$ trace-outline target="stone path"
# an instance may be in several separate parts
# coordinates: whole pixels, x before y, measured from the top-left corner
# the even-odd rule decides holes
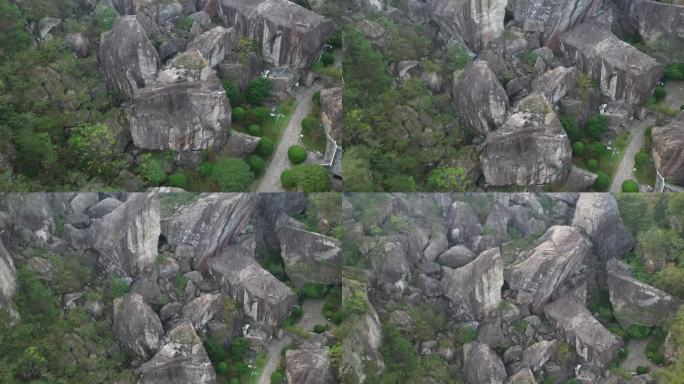
[[[292,116],[288,125],[285,129],[275,151],[275,153],[257,189],[257,192],[284,192],[280,180],[281,173],[285,170],[291,167],[287,154],[288,149],[293,145],[298,144],[301,131],[301,124],[304,118],[310,114],[312,107],[312,96],[323,88],[319,85],[315,85],[310,88],[299,87],[295,92],[297,103],[296,109]]]
[[[268,349],[269,357],[267,362],[257,383],[260,384],[269,384],[271,380],[271,376],[277,368],[281,358],[281,351],[287,346],[291,343],[291,339],[288,335],[279,340],[276,340],[269,345]]]
[[[616,171],[610,188],[610,192],[613,193],[621,192],[622,183],[627,180],[632,179],[633,170],[635,165],[634,158],[643,146],[645,129],[655,124],[655,120],[648,118],[642,121],[633,120],[629,128],[630,134],[630,140],[620,163]]]

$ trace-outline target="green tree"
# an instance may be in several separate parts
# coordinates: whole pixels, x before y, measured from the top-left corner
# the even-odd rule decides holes
[[[231,106],[236,107],[243,103],[243,99],[238,88],[228,79],[221,79],[221,83],[225,90],[229,99]],[[235,113],[235,108],[232,112]]]
[[[412,176],[406,175],[393,175],[388,178],[384,180],[385,190],[389,192],[417,192],[417,186],[415,180]]]
[[[8,56],[15,52],[24,49],[29,45],[31,40],[29,35],[23,30],[26,24],[26,20],[17,7],[8,0],[0,0],[0,57]]]
[[[602,135],[607,131],[609,124],[608,119],[604,116],[600,114],[594,114],[588,119],[587,124],[587,132],[588,136],[594,140],[600,140]]]
[[[232,110],[232,121],[237,123],[243,121],[243,120],[246,116],[246,110],[241,107],[237,107]]]
[[[247,130],[249,134],[253,136],[260,137],[262,134],[262,127],[256,124],[253,124],[249,126]]]
[[[585,146],[583,142],[579,141],[577,141],[572,144],[572,151],[574,155],[578,156],[582,156],[585,150]]]
[[[29,129],[25,129],[20,131],[15,139],[18,156],[18,165],[20,172],[32,177],[49,174],[54,167],[57,160],[57,153],[55,148],[48,133],[36,133]]]
[[[39,378],[46,374],[48,368],[47,361],[35,346],[32,346],[27,348],[19,358],[17,364],[17,370],[19,375],[26,380],[34,380]]]
[[[214,164],[211,171],[210,178],[219,185],[221,191],[228,192],[241,192],[246,191],[254,176],[248,164],[243,160],[235,158],[224,158]]]
[[[574,143],[579,141],[582,137],[581,129],[580,129],[579,125],[576,120],[572,116],[568,115],[563,115],[559,118],[565,130],[568,135],[569,140]]]
[[[466,174],[464,169],[459,167],[442,167],[431,171],[428,177],[428,186],[432,191],[447,192],[462,192],[471,188],[471,182]]]
[[[185,189],[187,186],[188,180],[187,173],[183,171],[178,171],[169,176],[168,181],[169,179],[169,185],[173,187]]]
[[[146,153],[140,157],[138,162],[137,173],[148,183],[155,186],[162,184],[166,180],[167,176],[162,167],[161,161],[150,153]]]
[[[79,164],[92,176],[101,176],[107,179],[114,177],[121,169],[124,165],[121,152],[116,147],[116,139],[107,125],[97,124],[95,125],[85,125],[79,126],[68,140],[68,146],[75,159],[78,159]]]
[[[256,79],[245,88],[244,95],[246,101],[252,105],[257,106],[263,105],[266,100],[271,96],[272,90],[272,86],[271,81],[263,77],[259,77]]]
[[[375,190],[372,173],[370,167],[370,162],[368,156],[368,152],[365,147],[355,146],[344,152],[342,163],[342,168],[345,190],[360,192],[371,192]]]

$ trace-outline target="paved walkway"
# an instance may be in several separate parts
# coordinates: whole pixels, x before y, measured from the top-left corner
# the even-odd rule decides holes
[[[292,116],[288,125],[285,129],[279,142],[274,155],[257,189],[257,192],[285,192],[281,184],[280,177],[282,172],[291,167],[287,154],[288,149],[293,145],[298,144],[301,131],[301,124],[304,118],[310,114],[312,107],[312,96],[323,88],[319,85],[315,85],[310,88],[299,87],[295,92],[297,101],[296,109]]]
[[[257,383],[260,384],[269,384],[271,380],[271,375],[274,373],[278,366],[281,358],[281,352],[285,347],[291,343],[291,339],[288,335],[282,338],[284,339],[276,340],[271,344],[270,344],[268,348],[269,357],[267,362]]]
[[[655,125],[655,120],[648,118],[642,121],[633,120],[629,128],[630,134],[629,143],[615,173],[610,189],[611,194],[621,192],[622,188],[622,183],[627,180],[632,179],[633,171],[635,163],[634,159],[636,155],[641,149],[643,147],[645,130],[649,127]]]

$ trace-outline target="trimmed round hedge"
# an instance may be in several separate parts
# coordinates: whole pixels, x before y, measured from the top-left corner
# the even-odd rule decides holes
[[[256,124],[253,124],[249,126],[247,130],[249,134],[253,136],[260,137],[262,134],[262,127]]]
[[[296,165],[299,164],[303,163],[307,158],[307,153],[305,149],[301,146],[297,145],[292,145],[288,150],[288,157],[291,163]]]
[[[284,188],[289,190],[295,188],[297,183],[294,173],[292,170],[286,170],[284,171],[283,171],[280,177],[281,183],[283,187]]]
[[[621,189],[622,187],[622,192],[633,193],[635,193],[639,191],[638,184],[633,180],[625,180],[622,184]]]
[[[248,164],[255,175],[259,175],[264,171],[265,165],[265,161],[260,157],[256,155],[249,155],[246,159],[247,164]]]
[[[266,137],[262,137],[260,141],[256,148],[256,153],[262,156],[269,156],[273,153],[275,149],[275,145],[272,140]]]

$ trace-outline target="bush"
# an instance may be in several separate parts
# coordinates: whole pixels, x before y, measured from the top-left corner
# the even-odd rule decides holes
[[[183,171],[178,171],[169,176],[168,181],[169,181],[169,185],[173,187],[185,189],[187,187],[188,179],[187,174]]]
[[[228,349],[228,355],[232,361],[242,361],[250,347],[250,343],[246,338],[242,337],[237,337],[239,338],[234,339],[230,345]]]
[[[305,193],[326,192],[330,191],[332,186],[331,177],[327,169],[323,166],[311,164],[301,164],[296,166],[292,169],[298,189]]]
[[[246,117],[246,113],[247,113],[245,109],[241,107],[237,107],[232,110],[232,121],[234,122],[238,122],[242,121]]]
[[[110,275],[108,279],[108,283],[107,283],[109,294],[112,298],[117,298],[122,296],[126,294],[130,291],[130,287],[128,283],[122,278],[115,275]]]
[[[295,188],[297,183],[296,184],[296,179],[293,171],[291,170],[284,170],[280,176],[281,184],[286,190],[289,190]]]
[[[328,52],[326,52],[322,54],[321,59],[321,63],[326,67],[331,65],[334,64],[335,60],[335,58],[333,54]]]
[[[47,373],[48,367],[47,361],[38,350],[36,347],[32,346],[26,349],[18,359],[16,368],[18,375],[27,380],[32,380],[40,378]]]
[[[265,167],[265,163],[263,159],[260,157],[256,155],[251,155],[246,158],[246,161],[250,168],[254,173],[255,175],[259,175],[263,172]]]
[[[456,336],[460,344],[465,344],[474,341],[477,337],[477,330],[472,327],[462,323],[457,328]]]
[[[320,334],[324,333],[327,329],[328,328],[327,325],[323,324],[316,324],[313,328],[313,332],[317,334]]]
[[[342,31],[336,31],[329,39],[327,43],[334,49],[338,49],[342,48],[343,38]]]
[[[252,108],[248,110],[247,115],[247,121],[251,124],[261,124],[268,120],[271,114],[265,108],[261,107],[255,107],[257,108]]]
[[[415,180],[412,176],[404,175],[394,175],[384,180],[385,190],[389,192],[417,192],[417,186]]]
[[[84,169],[92,176],[102,176],[106,178],[112,177],[117,174],[123,164],[119,158],[120,154],[116,148],[116,140],[109,127],[101,124],[94,125],[84,125],[77,128],[74,133],[68,140],[67,144],[70,151]]]
[[[639,191],[638,185],[635,181],[631,180],[625,180],[622,184],[622,192],[633,193],[635,193]]]
[[[595,114],[588,119],[587,124],[587,132],[588,136],[594,140],[600,140],[601,137],[606,131],[608,129],[609,123],[608,119],[604,116],[599,114]]]
[[[598,167],[599,165],[597,160],[592,158],[593,159],[589,159],[586,164],[588,169],[592,171],[592,172],[596,172],[598,169]]]
[[[255,152],[264,157],[270,156],[274,152],[275,148],[275,143],[274,145],[273,141],[266,137],[263,137],[257,146]]]
[[[326,295],[328,290],[326,285],[318,283],[307,282],[300,290],[299,294],[301,298],[321,299]]]
[[[642,375],[647,373],[651,370],[648,367],[639,365],[639,366],[636,367],[636,371],[637,375]]]
[[[16,52],[23,49],[29,45],[31,41],[31,36],[24,31],[24,26],[26,22],[19,9],[16,5],[12,4],[9,0],[0,0],[0,25],[3,25],[0,28],[0,51],[6,55]]]
[[[253,136],[259,137],[262,135],[262,131],[261,126],[260,126],[256,124],[253,124],[249,126],[247,130],[248,134],[252,135]]]
[[[640,325],[632,324],[625,330],[628,336],[635,339],[643,339],[649,336],[650,334],[650,328],[646,326]]]
[[[57,159],[56,150],[48,133],[36,133],[29,129],[22,129],[14,140],[17,148],[18,161],[19,167],[24,174],[31,176],[36,176],[48,173],[51,168],[55,163]]]
[[[288,157],[291,163],[296,165],[299,164],[303,163],[307,158],[307,153],[305,149],[301,146],[297,145],[292,145],[288,150]]]
[[[226,356],[225,350],[220,339],[217,337],[210,337],[205,343],[205,348],[210,360],[213,364],[218,365],[221,361],[225,360]]]
[[[665,99],[667,95],[667,93],[664,87],[656,87],[653,92],[653,93],[652,97],[657,101],[661,101]]]
[[[585,150],[585,146],[583,142],[579,141],[577,141],[573,143],[572,148],[573,154],[575,154],[577,156],[582,156]]]
[[[428,179],[428,188],[433,191],[438,192],[462,192],[470,188],[471,182],[468,178],[463,168],[457,167],[444,167],[442,168],[438,168],[430,172]]]
[[[167,176],[162,167],[161,161],[153,156],[152,154],[148,153],[142,155],[139,159],[139,164],[137,168],[137,173],[148,183],[155,186],[159,185],[166,180]]]
[[[637,155],[635,155],[635,164],[638,166],[642,166],[646,165],[650,162],[650,158],[648,154],[648,153],[642,151],[642,152],[637,153]]]
[[[226,91],[228,98],[230,102],[231,106],[237,106],[242,104],[243,100],[242,96],[239,90],[230,80],[226,79],[221,79],[221,83]],[[235,113],[235,108],[232,112]]]
[[[576,120],[572,116],[566,115],[560,116],[560,120],[565,130],[568,135],[569,140],[572,142],[576,142],[581,139],[582,135],[580,128]]]
[[[610,177],[605,173],[601,171],[597,172],[597,178],[593,186],[597,191],[605,191],[609,188],[610,184]]]
[[[674,63],[666,66],[664,73],[664,78],[672,80],[684,80],[684,63]]]
[[[210,178],[219,185],[221,191],[230,192],[238,192],[247,190],[248,186],[252,181],[254,176],[248,164],[243,160],[235,158],[226,158],[220,160],[214,164],[211,170]]]
[[[221,375],[226,375],[228,372],[229,368],[227,362],[223,361],[222,361],[218,363],[216,370],[217,373]]]
[[[310,115],[306,117],[305,117],[302,122],[302,127],[303,131],[307,132],[311,132],[314,131],[320,127],[321,123],[319,119],[315,116],[314,115]]]
[[[268,79],[263,77],[260,77],[256,79],[246,87],[244,94],[246,101],[255,106],[263,105],[266,100],[271,96],[272,91],[272,87],[271,83]]]

